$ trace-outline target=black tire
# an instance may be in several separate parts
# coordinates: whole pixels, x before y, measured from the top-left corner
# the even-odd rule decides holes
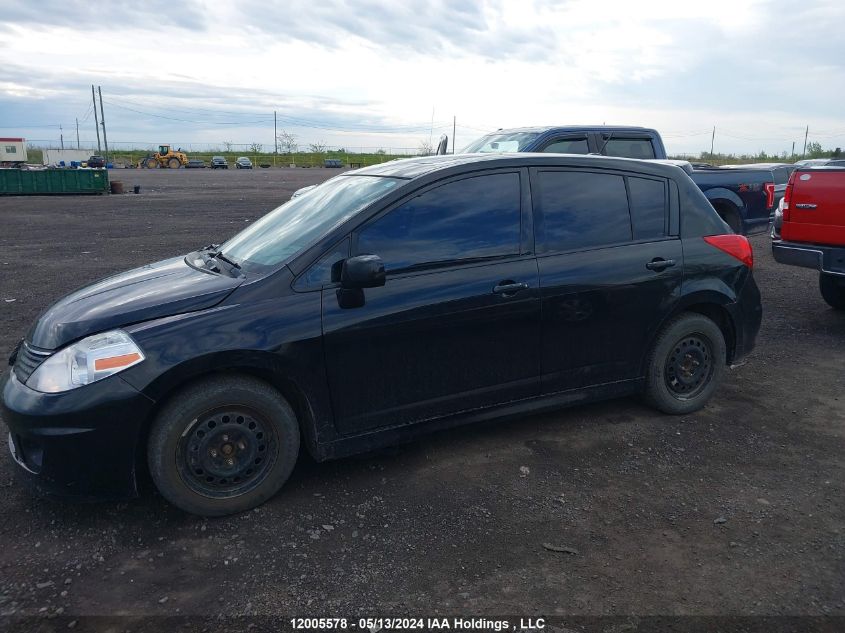
[[[153,481],[160,492],[170,503],[190,513],[205,516],[221,516],[241,512],[258,506],[278,492],[288,478],[297,460],[300,440],[299,428],[292,408],[276,390],[262,381],[247,376],[219,376],[188,386],[165,405],[154,420],[148,439],[148,464]]]
[[[822,297],[827,304],[833,308],[839,310],[845,310],[845,278],[829,274],[821,273],[819,279],[819,286]]]
[[[688,414],[702,408],[718,385],[724,375],[726,362],[726,345],[722,332],[712,320],[700,314],[684,313],[670,321],[659,334],[651,351],[646,371],[646,387],[644,396],[647,403],[664,413],[676,415]]]

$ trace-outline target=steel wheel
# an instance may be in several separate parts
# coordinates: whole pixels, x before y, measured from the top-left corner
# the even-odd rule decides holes
[[[180,477],[191,490],[206,497],[221,498],[238,496],[249,492],[262,483],[278,457],[279,445],[274,426],[263,419],[257,412],[241,407],[224,407],[207,412],[191,422],[185,430],[177,447],[176,459]]]
[[[678,341],[670,351],[665,364],[664,375],[667,388],[676,398],[684,400],[694,398],[708,385],[713,373],[713,354],[712,343],[704,336],[697,334],[691,334]]]

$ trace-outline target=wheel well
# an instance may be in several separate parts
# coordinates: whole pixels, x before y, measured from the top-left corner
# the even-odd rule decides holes
[[[736,343],[736,335],[733,323],[729,313],[725,308],[717,304],[711,303],[701,303],[684,307],[683,311],[697,313],[702,315],[713,321],[720,329],[724,337],[726,345],[726,359],[729,364],[733,361]]]
[[[236,367],[211,371],[189,377],[170,388],[165,395],[158,399],[144,421],[138,437],[135,459],[135,467],[136,476],[141,476],[145,481],[149,480],[147,461],[147,440],[152,423],[164,405],[189,386],[214,376],[225,375],[242,375],[254,377],[277,389],[294,410],[300,430],[302,440],[301,444],[314,456],[309,439],[311,436],[308,431],[309,425],[313,428],[313,415],[305,395],[295,382],[273,371],[255,367]]]
[[[737,226],[741,225],[741,217],[738,209],[732,202],[722,199],[718,199],[711,201],[711,203],[717,213],[723,220],[729,224],[728,217],[732,217],[736,220]]]

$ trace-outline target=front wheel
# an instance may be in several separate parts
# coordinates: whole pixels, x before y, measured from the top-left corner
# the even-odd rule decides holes
[[[190,513],[206,516],[221,516],[244,511],[258,506],[276,493],[289,477],[298,456],[300,436],[295,414],[285,399],[275,389],[263,382],[246,376],[219,376],[190,386],[167,403],[155,419],[148,440],[148,462],[152,478],[159,491],[169,502]]]
[[[835,275],[821,273],[819,280],[820,291],[823,298],[828,305],[837,310],[845,310],[845,278]]]
[[[723,334],[715,323],[703,315],[687,313],[677,317],[667,324],[658,337],[651,352],[647,368],[645,398],[648,403],[662,412],[675,415],[691,413],[703,407],[721,380],[725,370],[726,360],[726,346]]]

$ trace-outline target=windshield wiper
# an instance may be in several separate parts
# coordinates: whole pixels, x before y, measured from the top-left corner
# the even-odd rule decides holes
[[[215,253],[213,252],[209,254],[210,257],[216,259],[224,261],[232,266],[237,269],[241,269],[241,265],[225,256],[222,252],[223,251],[219,251]]]

